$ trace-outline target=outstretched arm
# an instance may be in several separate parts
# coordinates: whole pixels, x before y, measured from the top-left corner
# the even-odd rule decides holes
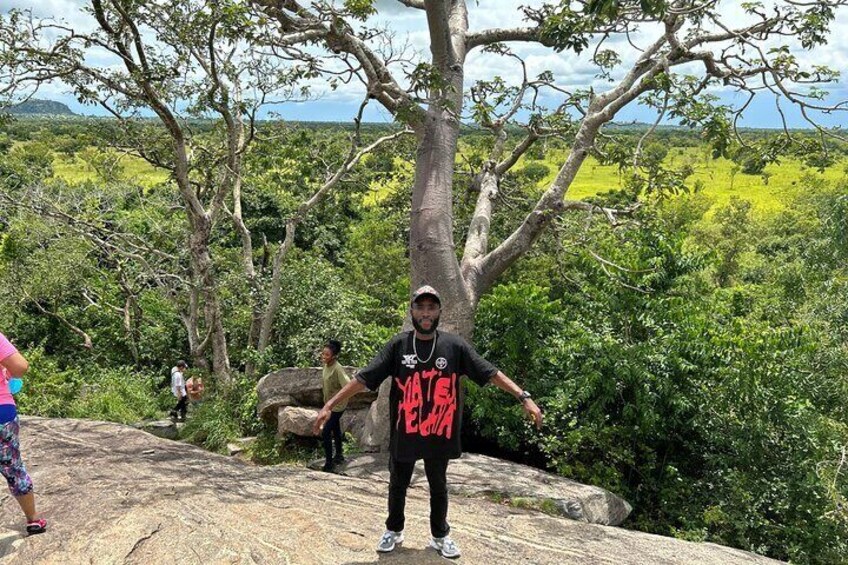
[[[12,377],[20,377],[27,372],[29,365],[27,361],[19,352],[16,352],[1,360],[0,359],[0,364],[7,369]]]
[[[505,391],[520,400],[520,396],[523,390],[501,371],[498,371],[496,375],[489,381],[499,388]],[[537,429],[541,429],[543,418],[541,410],[532,399],[527,398],[522,401],[523,409],[534,423]]]
[[[367,387],[363,383],[356,379],[352,379],[335,395],[326,403],[319,413],[313,425],[313,433],[318,436],[323,425],[330,417],[332,410],[335,406],[360,392],[364,391]]]

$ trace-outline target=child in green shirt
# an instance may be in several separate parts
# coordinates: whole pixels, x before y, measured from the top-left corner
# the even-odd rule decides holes
[[[323,395],[325,403],[342,389],[351,380],[337,361],[342,345],[338,340],[330,340],[325,344],[321,355],[324,366],[322,373],[323,381]],[[332,413],[322,432],[322,436],[326,462],[322,469],[326,472],[332,472],[335,466],[344,461],[342,443],[342,435],[340,421],[348,402],[338,404],[333,408]],[[333,454],[333,440],[336,447],[334,458]]]

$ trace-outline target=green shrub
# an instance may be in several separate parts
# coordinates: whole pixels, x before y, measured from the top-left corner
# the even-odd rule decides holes
[[[259,464],[276,464],[285,463],[303,465],[313,460],[323,457],[323,451],[317,439],[292,436],[281,440],[277,438],[275,430],[270,426],[263,429],[257,436],[256,441],[249,446],[247,451],[251,460]]]
[[[215,452],[224,453],[227,443],[242,436],[240,427],[233,414],[234,406],[227,398],[213,395],[207,395],[207,399],[195,406],[180,434],[180,438]]]
[[[84,382],[81,386],[77,397],[72,402],[68,411],[69,417],[103,420],[129,424],[158,417],[160,409],[156,396],[151,392],[159,379],[154,376],[139,374],[128,368],[116,368],[98,371],[97,379],[92,382]]]
[[[23,379],[24,385],[22,390],[15,398],[19,413],[47,417],[68,417],[70,406],[77,397],[84,380],[83,376],[77,368],[60,370],[55,360],[45,355],[42,348],[21,351],[30,363],[30,369]]]
[[[211,451],[224,452],[228,442],[247,436],[255,435],[262,430],[262,424],[256,415],[257,397],[255,380],[236,374],[233,383],[227,387],[218,386],[210,378],[204,393],[204,400],[194,406],[181,433],[181,438]]]
[[[820,208],[823,218],[832,217],[833,209],[816,202],[795,212],[807,221],[790,224],[804,237],[772,241],[761,225],[742,226],[739,214],[718,215],[715,227],[704,231],[707,245],[723,252],[706,255],[686,237],[690,224],[645,218],[643,228],[597,241],[597,253],[628,269],[623,270],[573,255],[570,267],[582,275],[574,280],[552,281],[549,289],[529,282],[500,285],[480,301],[474,338],[480,351],[536,396],[546,416],[542,434],[532,431],[514,400],[491,387],[469,387],[469,422],[474,433],[529,460],[544,459],[551,470],[579,481],[607,488],[629,500],[635,509],[626,525],[645,531],[724,544],[799,563],[836,563],[848,560],[845,501],[848,496],[848,481],[835,471],[848,441],[848,387],[844,378],[844,350],[839,327],[844,319],[844,266],[831,255],[841,233],[832,222],[809,221]],[[746,251],[724,277],[714,277],[716,266],[728,265],[727,256],[743,246]],[[778,231],[787,220],[766,229]]]
[[[66,417],[113,421],[123,423],[132,423],[157,416],[161,409],[153,390],[160,378],[135,371],[128,367],[102,368],[96,366],[74,367],[61,370],[53,359],[45,356],[42,349],[32,349],[23,352],[30,364],[30,370],[24,377],[24,389],[15,397],[20,413],[48,417]]]

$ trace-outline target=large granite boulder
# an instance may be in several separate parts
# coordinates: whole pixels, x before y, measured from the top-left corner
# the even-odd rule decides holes
[[[391,381],[387,379],[379,386],[377,399],[370,405],[364,427],[361,432],[360,447],[367,452],[386,452],[389,446],[390,434],[389,422],[390,418],[389,401]]]
[[[14,499],[6,495],[0,519],[0,563],[91,563],[95,564],[222,563],[290,563],[300,565],[339,563],[377,563],[374,547],[384,529],[387,485],[381,482],[317,472],[290,465],[257,466],[182,443],[164,440],[128,426],[103,422],[22,417],[21,451],[36,486],[37,505],[49,522],[47,533],[26,537],[24,519]],[[764,557],[712,544],[690,542],[613,527],[588,524],[479,499],[454,496],[449,507],[452,532],[463,550],[463,563],[516,563],[583,565],[591,563],[735,565],[777,563]],[[445,564],[433,550],[425,549],[430,536],[428,519],[429,503],[427,490],[413,486],[407,497],[406,544],[386,558],[394,565]]]
[[[257,384],[258,404],[257,409],[260,416],[264,419],[272,422],[277,418],[279,408],[287,406],[312,407],[321,407],[323,403],[323,395],[321,371],[320,367],[314,368],[287,368],[267,374]],[[348,408],[355,409],[369,406],[376,399],[376,394],[366,391],[355,396],[349,401]],[[352,367],[343,367],[351,377],[356,369]]]
[[[620,525],[632,511],[631,505],[620,497],[602,488],[583,484],[549,473],[523,465],[482,455],[465,453],[461,458],[451,462],[448,468],[448,487],[450,492],[470,496],[497,496],[547,508],[562,516],[583,522],[606,525]],[[387,482],[389,478],[387,454],[365,454],[352,459],[337,468],[336,472],[349,476]],[[422,461],[418,461],[411,485],[423,486],[427,484]]]
[[[314,436],[312,429],[315,419],[319,411],[318,408],[287,406],[279,408],[277,420],[277,435],[281,437],[290,434],[305,437],[310,437]],[[359,444],[368,412],[368,407],[359,409],[347,409],[342,416],[340,424],[343,433],[351,432]]]
[[[343,433],[351,433],[359,446],[363,446],[365,426],[369,412],[369,408],[361,408],[359,409],[347,409],[343,415],[340,424]]]
[[[277,435],[280,437],[290,434],[301,436],[314,436],[312,430],[312,426],[319,410],[317,408],[313,408],[290,406],[283,406],[278,409],[277,426]]]

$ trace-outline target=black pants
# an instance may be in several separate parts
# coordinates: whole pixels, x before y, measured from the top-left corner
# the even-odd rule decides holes
[[[171,412],[175,416],[179,415],[179,418],[184,420],[186,415],[187,407],[187,401],[188,399],[186,395],[185,395],[180,398],[175,407]]]
[[[340,412],[332,412],[330,417],[323,429],[322,435],[324,451],[327,464],[331,464],[333,458],[332,441],[335,442],[337,456],[343,456],[342,438],[340,420],[344,411]]]
[[[441,538],[446,536],[451,531],[447,522],[448,498],[446,474],[449,459],[424,459],[424,465],[430,491],[430,526],[433,537]],[[386,521],[386,529],[397,532],[404,530],[405,516],[405,502],[407,492],[416,462],[409,462],[397,461],[391,456],[389,462],[390,478],[388,504],[389,515]]]

